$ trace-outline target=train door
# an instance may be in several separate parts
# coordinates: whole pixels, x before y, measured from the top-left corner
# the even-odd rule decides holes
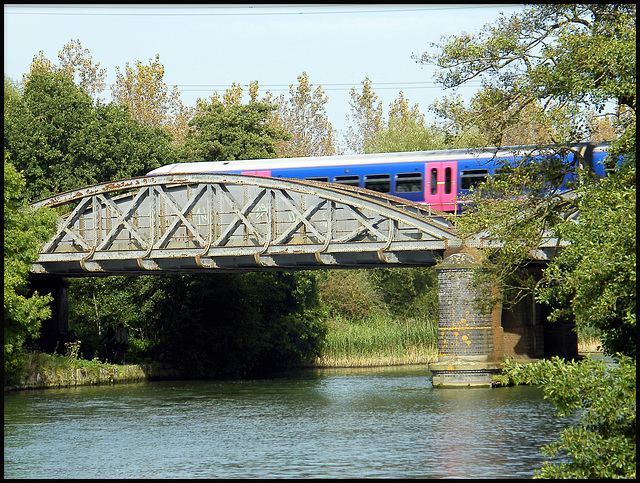
[[[435,209],[443,211],[454,211],[455,206],[453,200],[457,195],[457,161],[444,161],[442,162],[434,162],[426,163],[425,168],[425,203],[430,205]]]

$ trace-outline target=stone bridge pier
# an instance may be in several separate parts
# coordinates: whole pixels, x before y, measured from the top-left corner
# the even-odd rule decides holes
[[[438,342],[438,361],[429,365],[434,387],[465,387],[478,386],[490,387],[492,376],[500,372],[503,359],[507,356],[521,363],[529,363],[541,358],[555,356],[573,358],[578,356],[577,340],[572,321],[547,322],[548,309],[535,303],[532,296],[525,298],[512,309],[507,310],[498,305],[491,313],[481,314],[474,301],[477,289],[473,285],[473,270],[479,265],[482,254],[478,250],[465,248],[446,252],[443,261],[435,267],[438,277],[439,311]]]
[[[496,309],[490,314],[483,314],[474,306],[475,290],[473,283],[473,270],[479,265],[480,253],[476,250],[464,249],[453,253],[446,253],[442,262],[435,267],[438,278],[439,310],[438,343],[438,362],[429,364],[434,387],[459,386],[490,386],[492,376],[500,371],[500,359],[502,355],[502,333],[500,323],[500,309]]]

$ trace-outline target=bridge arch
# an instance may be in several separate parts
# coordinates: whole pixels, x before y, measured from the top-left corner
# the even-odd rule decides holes
[[[405,200],[362,189],[320,182],[230,174],[191,174],[135,178],[100,184],[60,194],[35,203],[31,207],[70,205],[70,212],[62,217],[55,236],[42,247],[39,259],[31,268],[34,273],[66,276],[131,275],[177,272],[190,273],[216,269],[227,271],[272,269],[301,270],[320,268],[365,268],[380,265],[400,265],[417,266],[434,265],[445,250],[462,245],[445,214]]]

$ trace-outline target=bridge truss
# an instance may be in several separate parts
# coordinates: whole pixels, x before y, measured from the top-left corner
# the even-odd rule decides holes
[[[173,273],[200,273],[214,269],[226,271],[274,269],[295,270],[322,268],[356,268],[397,265],[419,266],[434,265],[446,249],[461,245],[444,213],[432,211],[427,207],[366,190],[326,183],[230,174],[199,174],[132,178],[71,191],[34,203],[32,207],[49,206],[68,211],[62,217],[55,236],[43,246],[39,259],[32,267],[33,273],[69,276],[125,275]]]

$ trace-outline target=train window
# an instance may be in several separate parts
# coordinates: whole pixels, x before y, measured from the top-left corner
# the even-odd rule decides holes
[[[400,173],[396,175],[396,185],[395,189],[396,193],[422,192],[423,186],[423,180],[422,173],[418,172],[414,172],[412,173]]]
[[[364,179],[364,187],[371,190],[384,193],[389,193],[391,190],[391,176],[388,174],[379,174],[375,175],[366,175]]]
[[[488,170],[484,169],[471,169],[467,170],[461,170],[460,175],[461,189],[469,189],[474,186],[485,180],[488,176]]]
[[[445,191],[446,195],[451,193],[452,183],[452,170],[450,167],[446,167],[448,168],[445,168]]]
[[[307,180],[316,181],[329,182],[329,178],[327,177],[308,177],[303,179]]]
[[[433,195],[437,194],[437,171],[436,167],[431,169],[430,182],[430,194]]]
[[[359,176],[355,175],[348,175],[346,176],[335,176],[334,178],[334,182],[340,184],[352,186],[359,186],[360,182],[359,180]]]

